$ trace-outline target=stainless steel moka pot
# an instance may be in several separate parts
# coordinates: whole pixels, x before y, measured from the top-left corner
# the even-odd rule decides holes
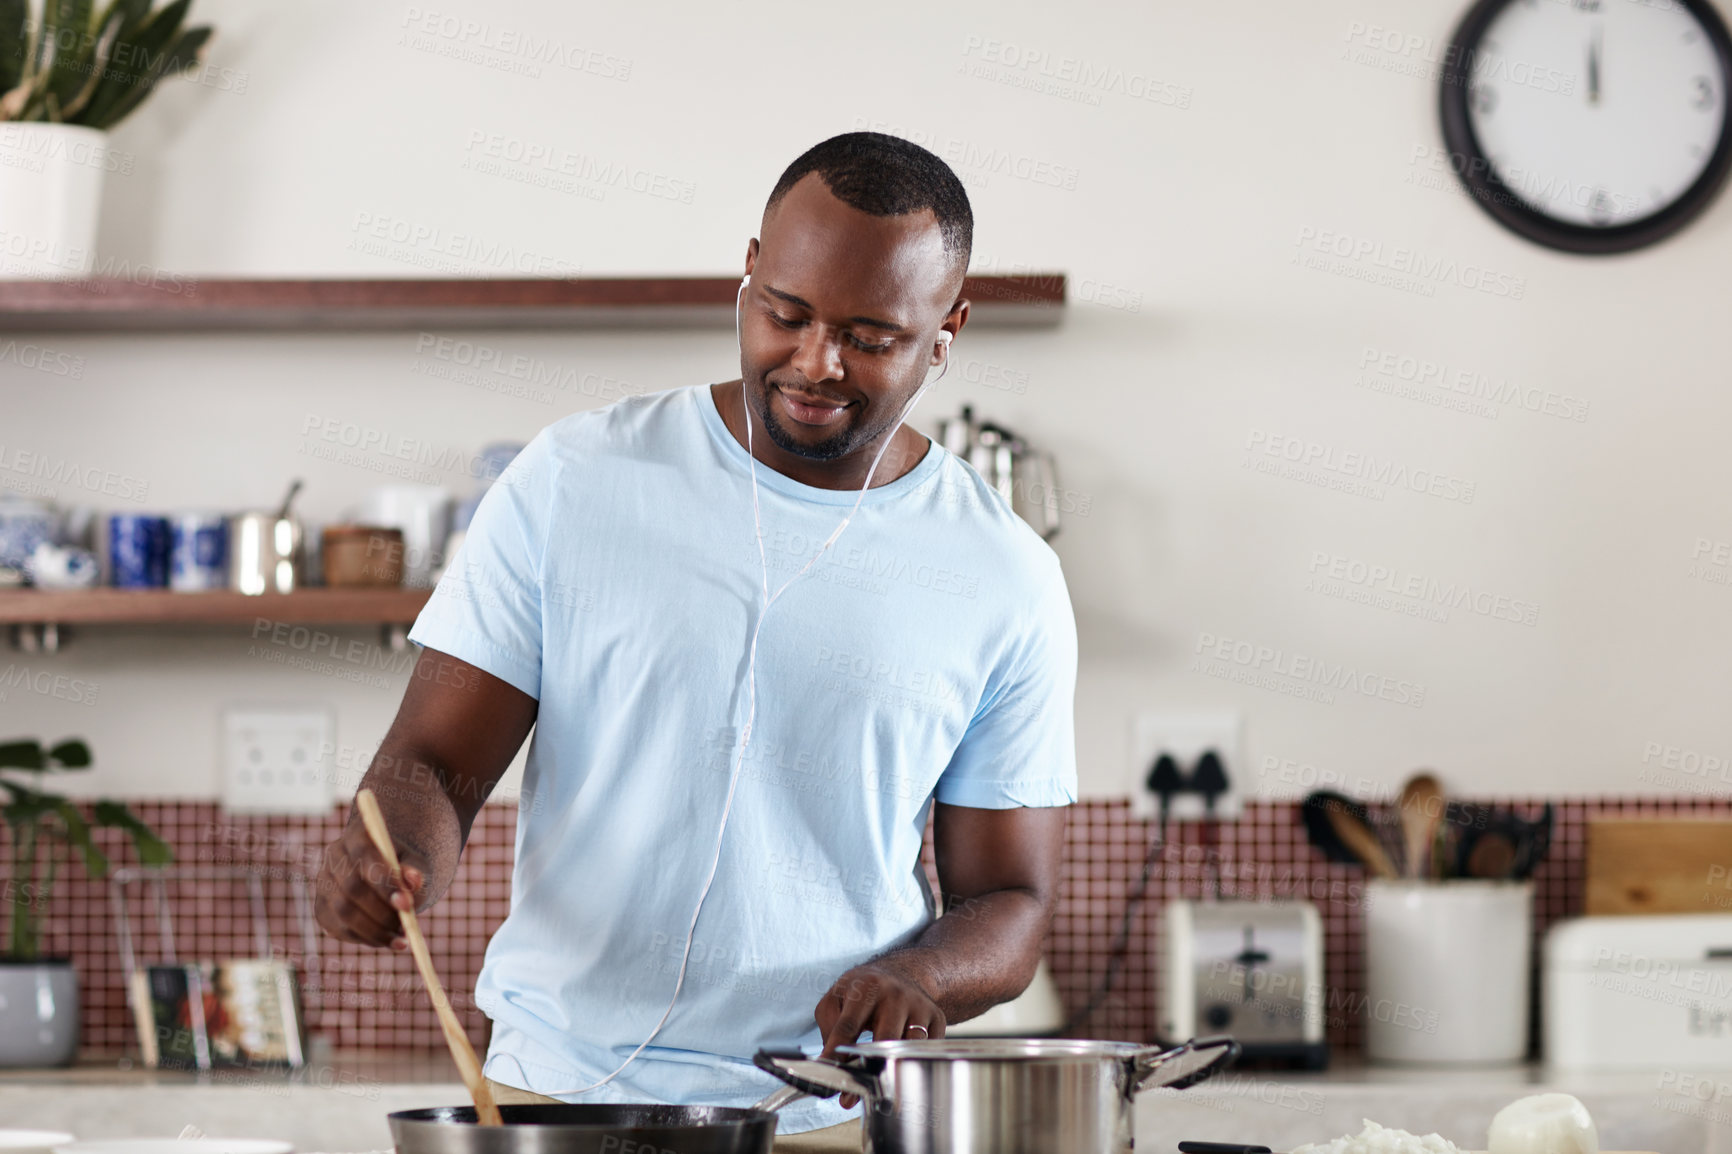
[[[1049,453],[1034,449],[1017,434],[995,423],[975,421],[971,405],[963,407],[960,415],[940,421],[940,441],[943,447],[969,463],[1044,539],[1052,539],[1060,529],[1060,514],[1055,462]]]

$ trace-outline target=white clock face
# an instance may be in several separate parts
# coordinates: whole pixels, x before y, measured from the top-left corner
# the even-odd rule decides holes
[[[1675,0],[1514,0],[1491,22],[1467,64],[1471,125],[1489,163],[1503,183],[1531,209],[1568,224],[1597,228],[1624,225],[1650,216],[1672,204],[1702,175],[1719,141],[1726,115],[1726,79],[1713,43],[1691,12]]]

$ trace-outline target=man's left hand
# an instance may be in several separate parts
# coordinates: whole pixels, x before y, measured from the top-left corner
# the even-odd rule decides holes
[[[838,1046],[854,1043],[868,1029],[876,1041],[943,1037],[946,1017],[937,1003],[933,989],[911,964],[882,959],[853,968],[842,975],[818,1003],[815,1014],[825,1044],[821,1056],[830,1057]],[[859,1099],[857,1095],[843,1094],[839,1101],[844,1108],[851,1108]]]

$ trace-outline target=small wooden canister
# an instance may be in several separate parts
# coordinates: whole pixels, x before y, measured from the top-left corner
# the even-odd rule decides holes
[[[324,528],[322,535],[323,574],[326,585],[332,587],[396,587],[402,584],[404,569],[404,538],[400,529],[360,525],[336,525]]]

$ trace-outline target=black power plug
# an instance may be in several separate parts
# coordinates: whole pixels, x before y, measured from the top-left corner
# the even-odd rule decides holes
[[[1202,754],[1186,784],[1186,789],[1203,797],[1206,810],[1212,814],[1217,799],[1228,791],[1229,783],[1222,760],[1214,749],[1209,749]]]
[[[1145,780],[1145,788],[1158,798],[1163,812],[1167,809],[1172,797],[1187,790],[1188,783],[1171,754],[1162,753],[1153,764]]]

